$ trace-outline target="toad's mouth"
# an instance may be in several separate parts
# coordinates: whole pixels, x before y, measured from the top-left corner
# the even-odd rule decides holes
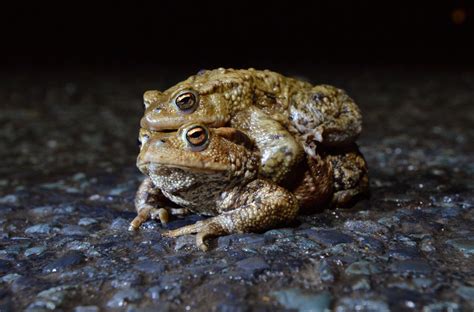
[[[204,117],[192,116],[186,116],[166,117],[154,118],[147,114],[142,118],[140,122],[140,126],[145,129],[158,132],[175,132],[180,127],[185,124],[189,122],[194,122],[203,124],[213,128],[221,127],[225,126],[226,122],[226,118],[224,117],[213,116],[208,118]]]
[[[208,174],[223,173],[227,171],[227,167],[222,164],[210,162],[206,162],[195,160],[186,160],[180,161],[176,159],[165,159],[169,157],[159,157],[159,155],[155,155],[149,158],[155,158],[153,159],[148,159],[146,158],[142,160],[141,159],[137,160],[137,166],[140,171],[148,175],[151,172],[156,172],[161,171],[164,169],[179,169],[185,172],[196,173],[203,173]]]
[[[175,133],[178,131],[175,129],[163,129],[158,132],[162,133]],[[159,131],[153,130],[151,131],[153,132],[157,132]]]

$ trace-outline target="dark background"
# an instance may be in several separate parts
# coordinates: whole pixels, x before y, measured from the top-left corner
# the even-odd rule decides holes
[[[178,1],[144,3],[138,4],[129,2],[104,5],[77,3],[47,4],[43,2],[4,4],[0,6],[1,65],[9,69],[30,68],[66,69],[71,68],[144,68],[156,66],[181,67],[266,67],[350,64],[361,65],[413,65],[453,67],[472,67],[474,50],[473,1],[454,1],[308,1],[283,1],[263,2],[225,1],[204,3],[197,1],[189,3]]]

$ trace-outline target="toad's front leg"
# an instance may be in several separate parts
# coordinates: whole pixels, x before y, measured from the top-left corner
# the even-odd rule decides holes
[[[197,223],[170,231],[164,233],[164,236],[173,237],[188,234],[197,233],[196,238],[196,245],[204,251],[208,249],[204,239],[213,236],[220,236],[233,233],[241,233],[261,231],[287,223],[293,220],[297,215],[299,207],[297,200],[294,195],[285,189],[267,180],[257,180],[242,188],[237,189],[241,192],[237,195],[231,194],[221,203],[221,208],[224,212],[219,215]]]
[[[137,212],[137,216],[131,221],[129,229],[132,230],[138,230],[139,227],[150,218],[155,219],[159,219],[165,225],[169,220],[169,214],[183,214],[187,212],[187,209],[164,208],[162,207],[168,207],[169,201],[162,193],[160,189],[156,188],[151,179],[148,176],[140,185],[136,194],[135,201],[135,205]]]
[[[304,151],[301,145],[294,137],[279,121],[275,120],[276,116],[270,116],[260,109],[255,107],[249,107],[249,109],[236,115],[231,122],[231,125],[242,130],[253,139],[261,154],[260,176],[276,183],[286,180],[304,157]]]

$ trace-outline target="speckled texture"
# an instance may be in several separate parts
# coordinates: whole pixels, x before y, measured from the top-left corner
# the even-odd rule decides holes
[[[213,216],[208,220],[164,233],[165,236],[173,237],[196,233],[197,245],[205,251],[209,249],[203,239],[228,234],[260,231],[287,224],[294,220],[299,210],[298,200],[292,193],[271,181],[259,179],[258,170],[260,162],[258,150],[230,140],[230,138],[219,135],[220,129],[212,129],[198,123],[190,123],[182,126],[175,132],[166,134],[149,132],[140,137],[140,153],[137,160],[137,166],[147,177],[140,186],[135,201],[138,215],[131,223],[131,230],[139,230],[139,226],[151,216],[156,209],[158,216],[164,212],[165,218],[158,218],[163,223],[167,223],[172,210],[159,200],[164,196],[168,200],[192,213]],[[237,131],[227,127],[225,132]],[[246,137],[242,132],[240,137]]]
[[[277,184],[271,180],[262,178],[260,163],[262,152],[243,131],[228,127],[210,128],[200,123],[187,123],[174,132],[155,132],[141,129],[139,138],[140,150],[137,160],[137,166],[146,177],[139,187],[135,199],[137,215],[131,222],[130,230],[139,230],[141,224],[154,216],[164,224],[168,222],[176,204],[180,210],[215,217],[202,223],[165,233],[171,237],[187,234],[197,233],[197,244],[204,250],[208,250],[203,238],[236,233],[257,232],[292,223],[299,212],[314,213],[329,208],[348,206],[363,195],[368,193],[368,179],[366,163],[354,144],[348,148],[333,150],[318,146],[316,156],[305,155],[300,164],[291,172],[292,178]]]
[[[235,234],[218,238],[209,252],[204,253],[195,247],[194,237],[165,238],[159,234],[165,230],[156,220],[146,222],[142,231],[133,234],[128,231],[129,222],[134,217],[133,198],[142,176],[135,167],[137,125],[142,112],[141,91],[159,86],[167,87],[185,75],[180,72],[170,72],[103,74],[0,74],[0,239],[0,309],[39,311],[56,308],[63,310],[94,311],[109,309],[146,311],[158,307],[163,310],[189,309],[199,311],[281,311],[312,306],[343,311],[356,309],[434,311],[445,309],[468,311],[473,309],[474,270],[473,160],[473,120],[474,76],[473,72],[421,70],[318,69],[297,72],[316,82],[330,83],[346,90],[359,104],[364,116],[364,131],[358,143],[370,167],[371,197],[348,210],[339,209],[301,217],[291,226],[258,234]],[[165,229],[173,229],[202,220],[197,215],[190,215],[183,219],[172,219]]]

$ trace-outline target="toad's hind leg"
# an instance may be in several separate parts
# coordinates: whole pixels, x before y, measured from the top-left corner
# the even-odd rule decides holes
[[[316,152],[315,147],[320,144],[327,146],[339,147],[347,145],[355,141],[362,129],[362,116],[358,107],[355,103],[343,90],[327,85],[318,85],[310,89],[294,94],[289,108],[290,130],[300,138],[300,141],[308,155],[314,156]]]
[[[358,150],[357,146],[354,144],[349,151],[331,152],[326,158],[331,162],[333,169],[333,187],[334,191],[332,201],[332,206],[339,206],[343,207],[352,204],[356,198],[363,196],[368,194],[369,188],[368,170],[366,162],[362,155]]]
[[[244,188],[238,198],[233,198],[228,201],[228,205],[223,204],[224,208],[229,210],[219,215],[192,225],[187,226],[163,233],[164,236],[173,237],[188,234],[197,233],[196,239],[196,243],[198,247],[205,251],[209,248],[205,243],[205,239],[211,236],[219,236],[234,233],[242,233],[260,231],[292,221],[297,215],[299,207],[296,199],[293,194],[282,188],[266,180],[256,180]]]

